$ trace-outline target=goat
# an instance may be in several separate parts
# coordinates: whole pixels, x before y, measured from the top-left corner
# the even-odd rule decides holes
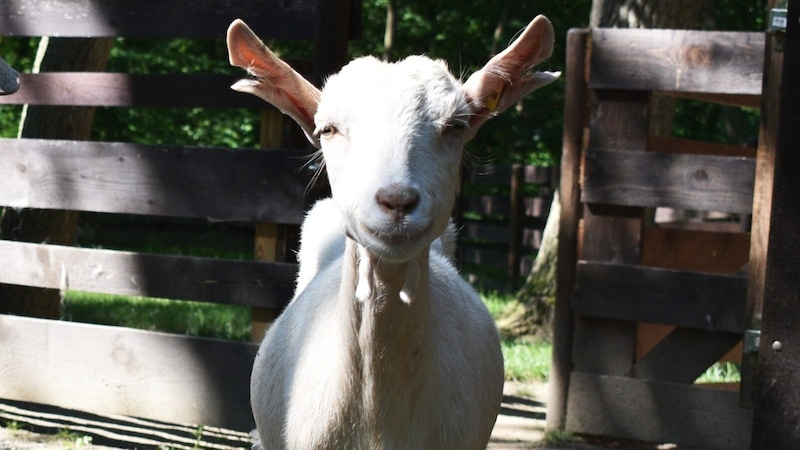
[[[315,204],[304,223],[299,253],[300,269],[295,297],[266,334],[255,360],[251,380],[251,401],[260,444],[266,449],[483,449],[487,445],[502,400],[503,364],[495,323],[473,288],[460,277],[449,255],[452,238],[449,214],[453,207],[463,147],[484,122],[534,90],[556,80],[558,73],[528,71],[552,53],[553,29],[546,17],[536,17],[510,47],[493,58],[462,85],[441,62],[417,55],[392,64],[369,57],[356,59],[328,79],[321,92],[272,53],[240,19],[228,28],[227,41],[231,64],[247,70],[252,77],[235,83],[231,88],[258,96],[294,119],[322,154],[329,176],[333,198]]]

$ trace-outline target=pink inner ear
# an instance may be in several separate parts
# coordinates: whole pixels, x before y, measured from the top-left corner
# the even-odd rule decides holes
[[[464,91],[473,106],[473,116],[470,122],[471,128],[476,128],[507,107],[537,88],[547,84],[557,77],[540,77],[528,75],[529,70],[552,54],[554,35],[552,25],[544,16],[537,16],[526,28],[519,38],[506,49],[494,57],[481,69],[472,75],[464,85]]]
[[[230,64],[242,68],[255,75],[256,79],[243,80],[236,83],[233,88],[240,91],[250,93],[263,99],[294,119],[302,128],[312,142],[317,145],[311,135],[314,127],[314,118],[320,95],[320,91],[269,50],[243,21],[235,20],[228,29],[227,40]]]

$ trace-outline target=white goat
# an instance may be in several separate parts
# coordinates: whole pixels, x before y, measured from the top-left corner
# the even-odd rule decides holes
[[[558,74],[527,72],[552,53],[553,31],[549,21],[542,16],[535,18],[518,39],[462,85],[449,72],[444,64],[419,55],[391,65],[369,57],[355,60],[329,79],[321,93],[265,47],[243,22],[236,20],[227,31],[231,64],[247,69],[254,78],[238,81],[232,88],[259,96],[293,118],[323,154],[332,189],[332,198],[316,204],[305,221],[299,258],[301,266],[295,298],[267,332],[255,362],[251,382],[251,402],[260,440],[264,449],[485,449],[499,410],[503,384],[503,362],[494,322],[475,291],[459,276],[447,254],[452,230],[446,233],[454,200],[463,147],[482,123],[532,91],[555,80]]]

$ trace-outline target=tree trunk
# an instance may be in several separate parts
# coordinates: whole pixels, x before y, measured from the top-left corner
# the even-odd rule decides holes
[[[5,208],[0,223],[0,239],[30,242],[44,242],[54,244],[73,244],[75,240],[79,213],[72,211],[21,209]],[[70,71],[103,71],[113,43],[113,39],[42,38],[36,57],[33,72]],[[94,107],[48,106],[33,106],[25,105],[18,135],[23,138],[68,139],[89,140],[94,111]],[[0,285],[0,312],[39,317],[56,318],[60,316],[61,297],[60,291],[9,285]]]
[[[551,319],[554,305],[556,254],[558,229],[557,221],[559,205],[555,195],[543,236],[543,240],[531,272],[514,299],[503,312],[498,324],[502,332],[507,336],[535,335],[541,337],[549,337],[551,333]],[[593,0],[590,18],[590,27],[646,28],[695,28],[700,11],[707,0],[676,0],[668,2],[653,0]],[[676,99],[662,96],[655,96],[651,102],[650,135],[670,136],[676,103]]]
[[[383,58],[387,61],[392,61],[393,59],[394,42],[397,20],[397,0],[387,0],[387,9],[385,30],[384,39],[384,47]]]

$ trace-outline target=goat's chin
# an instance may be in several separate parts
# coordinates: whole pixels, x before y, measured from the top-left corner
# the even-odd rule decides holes
[[[369,253],[379,261],[383,261],[399,263],[411,260],[428,247],[433,239],[430,235],[430,227],[416,233],[403,230],[389,233],[384,232],[382,233],[376,232],[362,225],[357,236],[353,236],[357,242],[363,246]]]

